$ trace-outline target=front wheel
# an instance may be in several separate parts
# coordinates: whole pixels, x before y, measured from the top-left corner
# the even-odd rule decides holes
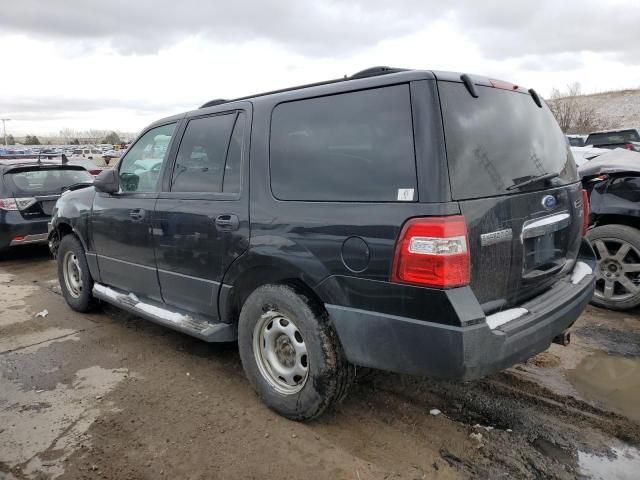
[[[97,304],[97,300],[93,297],[92,292],[94,282],[91,276],[83,247],[78,238],[71,234],[63,237],[60,243],[57,254],[58,277],[62,293],[66,301],[71,308],[79,312],[86,312],[90,310]]]
[[[346,360],[334,329],[330,324],[327,313],[303,294],[288,286],[280,285],[266,285],[253,292],[243,306],[239,321],[238,338],[240,355],[246,375],[263,402],[278,413],[292,420],[307,420],[318,416],[330,406],[342,400],[354,376],[354,368]]]
[[[640,305],[640,231],[632,227],[621,225],[613,224],[596,227],[587,232],[587,237],[597,255],[596,280],[596,286],[592,303],[597,306],[615,310],[627,310]]]

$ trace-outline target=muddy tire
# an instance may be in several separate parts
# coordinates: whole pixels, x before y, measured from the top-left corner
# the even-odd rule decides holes
[[[63,237],[58,250],[57,261],[58,278],[63,296],[70,307],[74,310],[80,312],[86,312],[92,310],[98,303],[92,294],[92,288],[94,283],[90,273],[83,246],[77,237],[71,234]]]
[[[587,237],[597,255],[596,280],[596,289],[591,303],[600,307],[616,310],[626,310],[640,306],[640,230],[624,225],[611,224],[597,227],[588,231]]]
[[[240,313],[238,338],[240,355],[245,373],[261,400],[269,407],[281,415],[296,421],[308,420],[318,416],[330,406],[342,400],[354,378],[355,368],[347,362],[334,329],[330,324],[328,315],[322,307],[291,287],[282,285],[266,285],[255,290],[246,301]]]

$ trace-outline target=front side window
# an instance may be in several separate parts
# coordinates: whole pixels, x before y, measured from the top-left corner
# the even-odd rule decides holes
[[[169,124],[151,129],[136,142],[122,159],[119,174],[121,191],[129,193],[147,193],[157,192],[161,168],[168,155],[168,147],[175,129],[176,124]]]
[[[282,200],[321,201],[365,201],[378,202],[401,201],[417,201],[417,181],[410,97],[408,84],[387,87],[290,102],[277,105],[272,114],[270,149],[271,188],[275,197]]]
[[[240,183],[240,169],[242,150],[242,141],[244,126],[244,113],[233,112],[226,114],[218,115],[190,120],[187,126],[179,148],[172,177],[171,192],[222,193],[238,193]]]

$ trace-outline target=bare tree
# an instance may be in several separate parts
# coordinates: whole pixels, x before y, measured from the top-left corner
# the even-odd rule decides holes
[[[567,86],[567,90],[563,92],[557,89],[553,89],[550,100],[548,104],[560,127],[564,133],[578,133],[585,134],[594,130],[597,126],[597,118],[595,109],[579,98],[582,96],[580,82],[575,82]]]

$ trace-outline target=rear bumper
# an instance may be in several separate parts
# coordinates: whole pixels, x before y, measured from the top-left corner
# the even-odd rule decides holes
[[[348,359],[354,364],[396,372],[440,378],[462,380],[472,380],[509,367],[547,349],[554,338],[570,327],[580,315],[592,297],[596,277],[591,272],[575,284],[568,278],[561,280],[545,293],[521,305],[528,313],[492,329],[486,321],[467,326],[451,326],[403,317],[333,305],[326,305]],[[586,263],[593,269],[596,265],[594,259],[586,259]],[[461,305],[462,310],[469,305]]]
[[[51,219],[47,217],[30,220],[23,218],[19,212],[9,211],[0,211],[0,248],[21,245],[39,243],[47,243],[48,234],[47,231],[47,223]]]

